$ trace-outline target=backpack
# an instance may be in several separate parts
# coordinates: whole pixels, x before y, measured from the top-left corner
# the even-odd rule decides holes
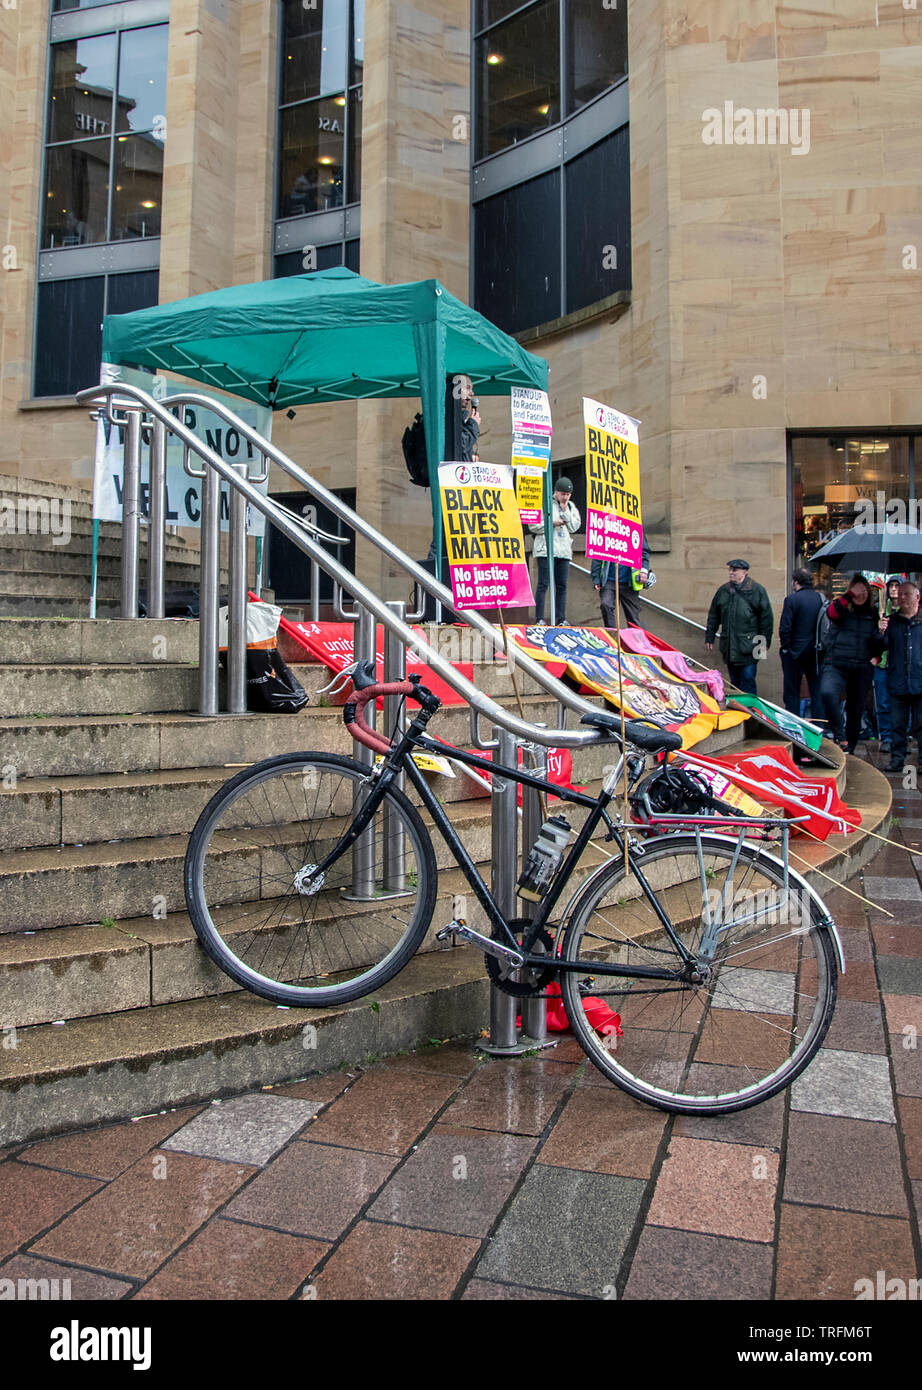
[[[402,439],[402,448],[408,472],[411,480],[415,485],[428,488],[430,485],[423,418],[417,411],[412,425],[405,429]]]

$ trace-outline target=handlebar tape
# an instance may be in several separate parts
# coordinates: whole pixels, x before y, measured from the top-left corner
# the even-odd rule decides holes
[[[343,719],[353,738],[376,752],[385,753],[389,752],[392,746],[391,742],[368,725],[364,718],[363,711],[369,700],[384,696],[394,695],[413,696],[415,692],[415,686],[410,680],[399,682],[382,683],[369,686],[359,691],[354,691],[353,696],[343,709]]]

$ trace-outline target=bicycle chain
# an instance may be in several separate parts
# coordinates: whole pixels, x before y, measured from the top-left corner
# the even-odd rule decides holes
[[[519,973],[522,978],[518,980],[503,976],[502,972],[509,969],[507,963],[494,956],[484,955],[488,975],[492,983],[501,991],[516,998],[528,998],[538,993],[555,978],[557,971],[552,967],[523,967]],[[513,919],[507,924],[520,944],[524,934],[534,925],[527,919]],[[554,943],[550,934],[543,927],[538,933],[534,942],[543,944],[550,957],[553,953]]]

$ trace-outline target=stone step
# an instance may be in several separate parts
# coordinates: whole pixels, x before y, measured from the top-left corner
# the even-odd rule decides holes
[[[7,596],[0,594],[0,618],[48,618],[53,619],[86,617],[90,595],[88,590],[84,597],[67,599],[54,597]],[[120,601],[105,599],[98,602],[97,611],[101,617],[116,618],[121,610]]]
[[[72,514],[69,519],[58,513],[46,518],[17,517],[16,529],[10,529],[11,522],[4,517],[3,544],[5,548],[31,550],[38,552],[81,553],[90,554],[92,547],[93,519]],[[103,522],[99,524],[98,554],[122,554],[122,526],[120,522]],[[198,546],[189,544],[181,536],[165,535],[165,556],[193,562],[198,558]],[[147,525],[139,526],[139,538],[142,555],[146,555],[149,532]],[[0,498],[0,519],[4,516]]]
[[[198,621],[194,619],[142,619],[134,620],[90,619],[83,617],[60,622],[54,619],[8,618],[0,620],[0,665],[33,664],[67,665],[72,663],[85,665],[150,663],[159,660],[182,664],[198,662]]]
[[[67,776],[209,766],[244,765],[279,753],[318,748],[351,755],[355,745],[343,723],[341,708],[309,706],[298,714],[251,714],[210,717],[179,713],[0,719],[0,767],[13,766],[18,780]],[[465,705],[442,709],[431,731],[451,744],[466,748],[470,743],[469,711]],[[556,727],[557,702],[535,697],[525,697],[526,718]]]
[[[66,1020],[238,992],[236,984],[210,960],[198,943],[187,913],[177,911],[158,921],[148,917],[124,919],[111,926],[81,925],[0,937],[0,1026],[19,1028],[62,1019]],[[431,925],[420,951],[443,950],[434,935],[451,920],[454,897],[461,892],[467,894],[468,921],[478,930],[486,929],[485,914],[473,898],[460,871],[453,867],[440,873],[439,890]],[[361,913],[360,905],[337,902],[337,912]],[[481,870],[489,880],[489,865],[483,864]],[[587,868],[573,882],[584,880]]]
[[[86,1018],[63,1025],[45,1024],[16,1031],[15,1045],[0,1050],[0,1145],[100,1122],[133,1116],[207,1097],[228,1096],[365,1061],[369,1055],[389,1054],[419,1046],[429,1038],[475,1036],[489,1019],[489,988],[481,954],[465,946],[415,956],[405,969],[373,996],[336,1009],[313,1010],[278,1009],[268,1001],[240,993]]]
[[[27,571],[49,575],[65,574],[81,577],[91,575],[91,557],[89,547],[85,553],[71,546],[42,549],[24,546],[8,547],[4,544],[0,549],[0,578],[9,572]],[[166,560],[167,574],[175,578],[190,579],[198,576],[199,568],[185,551],[179,559]],[[98,555],[98,571],[101,576],[116,577],[120,576],[121,554],[112,552]]]
[[[146,665],[35,665],[23,664],[0,666],[0,707],[9,718],[33,716],[147,713],[192,710],[198,701],[199,667],[161,661]]]
[[[92,590],[89,572],[82,574],[52,573],[29,570],[7,571],[0,572],[0,594],[4,599],[26,597],[43,602],[51,601],[68,603],[73,601],[88,602]],[[119,601],[121,593],[121,579],[115,575],[105,575],[97,579],[97,601]]]
[[[188,832],[87,844],[16,851],[5,855],[0,866],[0,934],[98,922],[104,917],[114,920],[151,913],[179,911],[184,907],[183,867],[188,841]],[[486,799],[458,802],[452,809],[451,823],[476,862],[486,862],[490,853],[490,802]],[[266,861],[271,872],[279,837],[275,834],[269,844],[261,831],[239,831],[225,840],[228,862],[251,865],[254,871]],[[441,836],[434,837],[437,867],[449,867],[454,862]],[[298,845],[302,836],[296,824],[290,830],[290,844]],[[574,808],[573,825],[581,821],[580,808]],[[424,822],[431,823],[427,813],[423,813]]]

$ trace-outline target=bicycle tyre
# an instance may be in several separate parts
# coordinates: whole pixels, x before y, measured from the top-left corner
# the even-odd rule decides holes
[[[829,1028],[837,994],[837,958],[832,933],[814,897],[801,893],[795,927],[783,922],[758,929],[777,933],[762,940],[732,937],[732,919],[714,961],[715,973],[709,982],[679,988],[649,980],[604,976],[602,988],[580,982],[577,972],[560,971],[563,1001],[573,1032],[592,1063],[615,1084],[639,1100],[672,1113],[711,1115],[729,1113],[760,1103],[789,1085],[813,1059]],[[619,855],[595,875],[578,896],[563,931],[562,958],[586,959],[586,947],[621,963],[654,963],[677,969],[681,958],[633,879],[634,894],[626,884],[623,860]],[[688,901],[685,931],[677,927],[687,949],[701,936],[702,914],[699,906],[696,928],[691,878],[681,877],[689,861],[700,864],[695,835],[672,835],[646,844],[638,863],[654,890],[676,904]],[[740,889],[750,873],[783,893],[783,867],[745,844],[738,852],[731,888],[730,916],[740,901],[740,927],[745,926]],[[737,848],[735,838],[703,834],[701,842],[709,893],[720,893],[720,862],[729,870]],[[622,1040],[611,1022],[604,1042],[587,1016],[582,1000],[603,995],[624,1026]],[[769,1071],[756,1081],[757,1049],[763,1048]],[[726,1056],[717,1054],[717,1037],[721,1034]],[[642,930],[625,931],[636,922],[645,921]],[[620,884],[622,896],[606,906]],[[773,1061],[786,1044],[790,1052]]]
[[[343,1004],[367,995],[400,973],[421,943],[432,919],[437,893],[437,868],[431,837],[416,808],[399,788],[390,787],[377,810],[369,831],[373,869],[377,863],[379,824],[400,824],[413,866],[403,874],[408,886],[401,896],[381,892],[365,906],[351,898],[351,850],[330,867],[331,878],[314,887],[309,872],[336,843],[336,829],[345,830],[368,777],[368,768],[345,756],[311,752],[286,754],[257,762],[230,779],[208,802],[192,831],[183,867],[186,904],[196,935],[211,960],[239,985],[280,1005],[312,1008]],[[305,792],[316,790],[313,805],[299,815],[298,786]],[[237,901],[227,872],[240,859]],[[302,936],[300,972],[293,960],[299,930]],[[326,923],[330,940],[325,946],[318,923]],[[266,957],[275,954],[277,968],[266,971]],[[304,917],[309,904],[315,905],[310,922]],[[312,974],[303,972],[309,955]],[[261,968],[253,962],[261,948]],[[231,901],[218,901],[230,892]]]

